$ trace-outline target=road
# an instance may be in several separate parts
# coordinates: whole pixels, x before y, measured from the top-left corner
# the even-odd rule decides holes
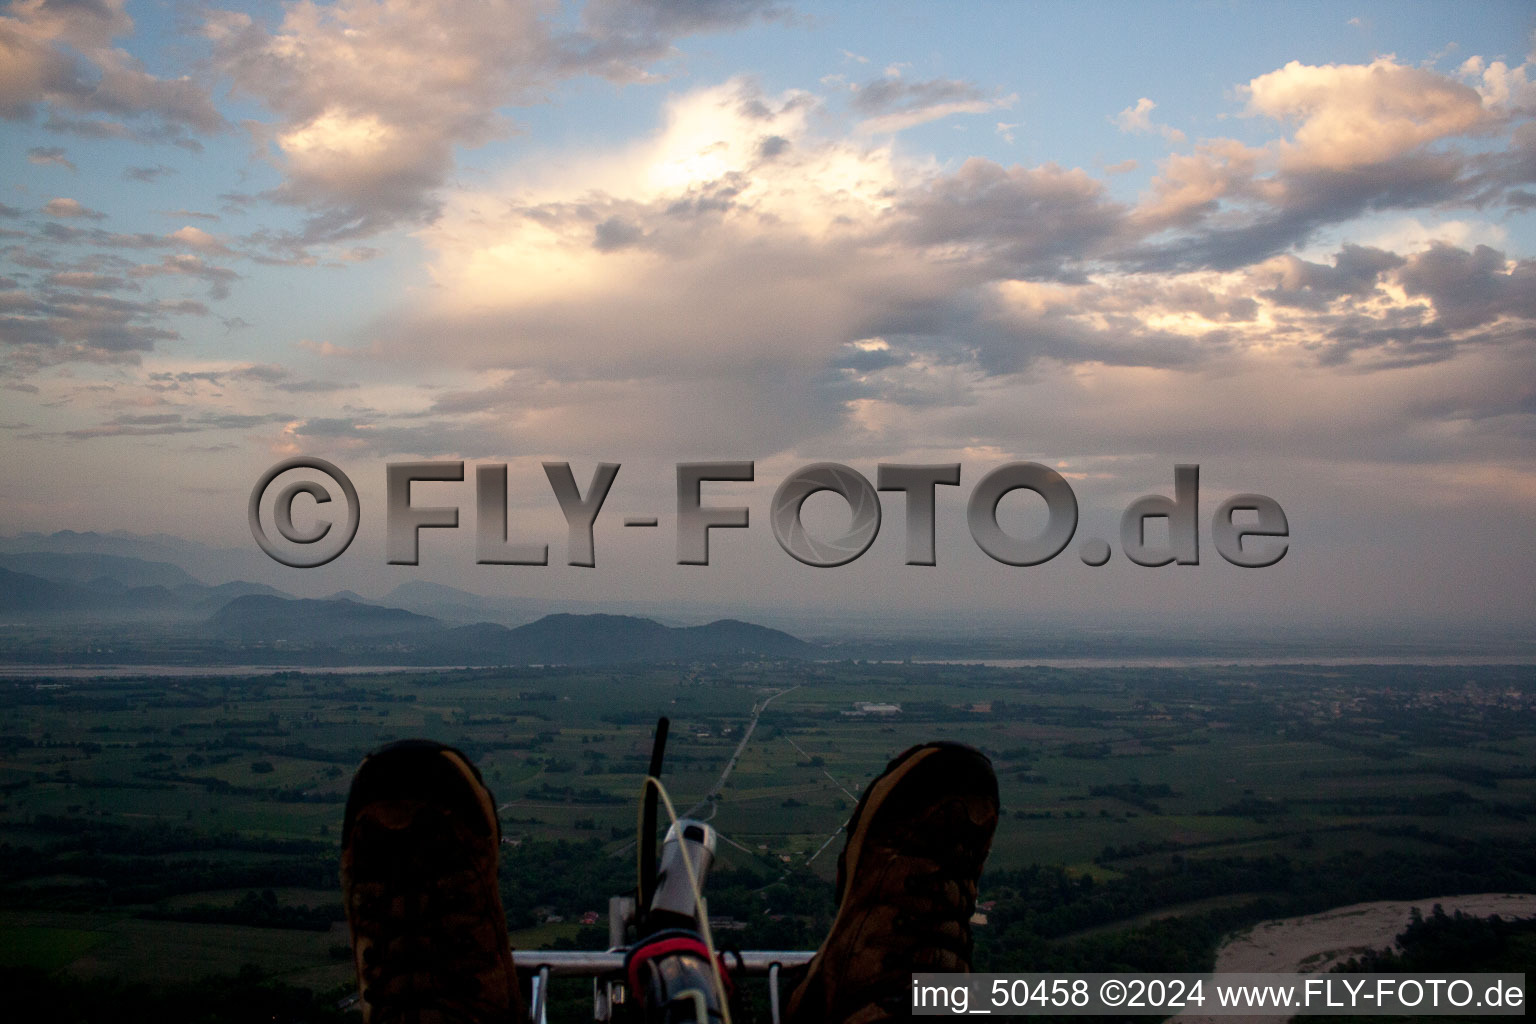
[[[696,818],[706,804],[710,805],[710,817],[713,817],[715,802],[751,738],[762,713],[775,698],[799,688],[799,685],[773,693],[758,705],[754,705],[752,717],[745,730],[741,740],[725,766],[721,775],[699,801],[685,812],[682,817]]]

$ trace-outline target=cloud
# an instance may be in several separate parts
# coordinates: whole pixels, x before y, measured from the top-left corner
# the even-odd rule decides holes
[[[51,216],[61,218],[81,218],[95,220],[106,220],[106,214],[85,207],[77,199],[60,197],[49,200],[43,207],[44,212]]]
[[[1170,143],[1181,144],[1187,139],[1183,131],[1172,127],[1152,122],[1150,115],[1157,104],[1149,98],[1141,97],[1134,106],[1123,110],[1111,120],[1120,130],[1133,134],[1159,134]]]
[[[1467,59],[1458,70],[1458,75],[1474,84],[1486,106],[1501,113],[1530,115],[1536,112],[1536,82],[1530,78],[1530,62],[1511,68],[1505,62],[1497,60],[1489,62],[1477,55]]]
[[[247,384],[291,394],[326,393],[357,388],[356,383],[345,383],[305,377],[292,368],[270,363],[251,363],[191,371],[159,371],[148,374],[146,379],[151,387],[158,391],[185,391],[195,395],[198,384],[207,384],[219,389],[231,384],[238,385]],[[285,414],[279,419],[288,420],[293,418],[291,414]]]
[[[229,252],[228,247],[220,238],[192,225],[186,225],[170,233],[167,237],[183,244],[202,251],[211,252]]]
[[[577,29],[557,28],[548,5],[530,2],[485,3],[480,0],[348,0],[325,6],[302,0],[286,5],[280,26],[270,32],[245,13],[226,11],[212,13],[206,27],[219,66],[242,92],[261,100],[278,120],[252,126],[257,138],[283,173],[283,183],[264,197],[307,209],[311,213],[300,235],[286,244],[300,246],[365,238],[397,224],[430,222],[439,209],[438,191],[455,165],[456,148],[475,147],[513,131],[501,111],[503,107],[544,102],[546,87],[562,77],[597,73],[625,81],[640,77],[642,64],[666,55],[675,35],[732,29],[771,11],[767,5],[743,0],[716,2],[593,2],[584,6]]]
[[[599,5],[564,27],[531,15],[508,57],[479,10],[448,6],[438,41],[423,7],[291,4],[276,30],[222,15],[217,58],[272,114],[256,133],[283,176],[269,198],[299,205],[310,219],[296,234],[267,228],[265,260],[319,261],[307,247],[410,224],[427,259],[423,287],[402,290],[371,325],[324,342],[297,342],[294,368],[264,359],[167,368],[167,339],[203,309],[160,297],[186,287],[226,296],[250,240],[219,237],[181,213],[168,234],[109,232],[80,218],[12,217],[27,239],[3,301],[12,376],[72,358],[153,362],[144,390],[175,401],[179,420],[133,423],[111,413],[85,422],[91,434],[247,429],[275,448],[486,457],[610,452],[619,437],[628,457],[718,457],[721,438],[746,438],[764,466],[827,450],[890,459],[917,449],[987,458],[1067,456],[1076,472],[1116,479],[1124,454],[1192,451],[1220,435],[1228,452],[1294,459],[1447,460],[1512,449],[1532,435],[1528,381],[1533,358],[1532,268],[1491,231],[1531,177],[1536,145],[1514,70],[1458,79],[1384,60],[1316,75],[1297,64],[1249,83],[1243,139],[1203,138],[1165,158],[1143,196],[1116,191],[1108,170],[912,156],[869,123],[1000,101],[966,81],[885,76],[860,86],[774,92],[746,77],[675,92],[648,137],[587,152],[552,151],[449,186],[461,149],[507,132],[510,105],[541,102],[554,80],[582,69],[628,81],[667,56],[667,37],[725,12],[650,9],[622,27]],[[1160,131],[1150,99],[1121,112],[1128,130]],[[1384,126],[1345,130],[1360,111],[1377,111]],[[270,344],[265,322],[234,344]],[[69,262],[70,246],[88,247],[99,263]],[[742,5],[732,17],[763,17],[761,7]],[[1392,233],[1405,218],[1434,227]]]
[[[1248,112],[1298,124],[1292,138],[1280,146],[1282,166],[1298,170],[1340,170],[1383,163],[1446,138],[1477,134],[1492,128],[1498,119],[1476,90],[1430,69],[1401,65],[1390,57],[1381,57],[1367,65],[1308,66],[1296,61],[1252,80],[1245,88]]]
[[[587,364],[596,375],[624,374],[652,361],[648,374],[685,370],[667,351],[689,360],[702,337],[762,336],[772,350],[813,346],[871,298],[856,286],[844,295],[826,285],[829,272],[844,280],[883,274],[847,264],[886,213],[895,177],[889,149],[819,138],[809,128],[813,99],[798,91],[769,96],[745,79],[677,96],[668,106],[665,125],[655,138],[559,175],[544,188],[460,195],[421,237],[434,253],[432,272],[439,289],[424,317],[461,325],[469,359],[487,365],[562,364],[561,374]],[[801,341],[772,322],[794,308],[826,316],[825,326]],[[715,349],[735,363],[740,346]],[[704,293],[715,297],[701,310],[694,298]],[[755,287],[742,288],[740,274],[754,279]]]
[[[92,440],[121,437],[150,437],[189,434],[222,430],[245,430],[264,425],[290,421],[292,416],[284,413],[250,414],[213,413],[209,412],[189,417],[182,413],[122,414],[96,426],[65,431],[59,435],[74,440]]]
[[[1095,271],[1232,270],[1265,262],[1325,225],[1343,224],[1375,206],[1454,201],[1463,194],[1460,160],[1404,153],[1374,174],[1280,169],[1277,151],[1224,140],[1204,140],[1193,154],[1170,157],[1150,194],[1132,207],[1111,199],[1103,184],[1082,171],[1049,166],[1010,168],[975,158],[948,175],[897,166],[884,150],[854,148],[811,134],[803,116],[816,102],[800,93],[769,99],[740,81],[677,98],[658,142],[621,158],[604,157],[612,173],[572,183],[540,199],[516,198],[506,216],[485,220],[487,204],[476,201],[452,209],[449,230],[425,235],[438,253],[436,276],[452,306],[455,293],[477,309],[519,307],[517,280],[548,305],[573,291],[590,298],[689,253],[683,272],[701,273],[708,259],[729,260],[733,246],[772,246],[803,228],[802,261],[844,276],[846,260],[881,253],[896,278],[921,265],[936,290],[951,295],[923,313],[920,288],[892,300],[877,327],[919,333],[922,320],[984,309],[988,282],[1043,279],[1082,283]],[[1346,246],[1335,266],[1326,269],[1291,257],[1271,269],[1266,288],[1273,303],[1319,307],[1372,281],[1400,257]],[[770,161],[757,139],[773,139]],[[835,236],[835,253],[817,248]]]
[[[52,221],[42,224],[36,233],[39,241],[61,245],[83,245],[106,249],[140,250],[169,248],[179,244],[167,236],[145,232],[113,232],[98,228],[83,228]],[[89,219],[98,219],[89,215],[95,211],[90,211],[84,215]]]
[[[134,166],[124,169],[122,177],[127,180],[145,183],[150,183],[163,176],[176,173],[174,169],[164,165],[154,165],[152,166]]]
[[[358,385],[304,377],[292,369],[274,364],[251,364],[232,369],[229,374],[232,380],[258,384],[291,394],[306,393],[327,393],[356,387]]]
[[[1396,253],[1346,243],[1336,256],[1332,266],[1309,262],[1290,255],[1279,257],[1269,263],[1276,277],[1275,286],[1260,293],[1263,297],[1282,305],[1310,309],[1323,309],[1336,299],[1347,296],[1357,298],[1379,293],[1378,281],[1385,272],[1402,266],[1405,260]]]
[[[174,316],[203,314],[207,310],[195,303],[153,300],[135,301],[98,293],[104,281],[72,281],[65,277],[32,293],[17,291],[0,293],[0,345],[4,345],[3,371],[10,376],[23,376],[44,367],[69,362],[108,363],[133,363],[159,343],[179,339],[181,334],[167,324]]]
[[[976,114],[1011,106],[1016,100],[1015,96],[990,96],[971,83],[959,80],[906,81],[894,67],[883,77],[861,84],[850,85],[852,110],[865,117],[859,126],[860,131],[872,134],[892,133],[957,114]]]
[[[1440,323],[1451,329],[1483,326],[1504,317],[1536,321],[1536,260],[1509,261],[1503,253],[1482,244],[1470,251],[1438,242],[1409,260],[1397,276],[1408,295],[1430,298]]]
[[[56,165],[64,167],[73,172],[79,171],[76,165],[68,159],[66,151],[60,147],[34,147],[28,150],[28,162],[39,165]]]
[[[226,124],[203,87],[189,78],[165,79],[147,72],[139,61],[114,45],[114,39],[132,34],[135,25],[125,11],[125,0],[89,0],[63,3],[46,0],[16,0],[0,18],[0,65],[7,69],[0,77],[0,116],[10,120],[29,120],[40,106],[51,111],[45,126],[60,132],[196,145],[190,134],[222,131]],[[78,119],[59,112],[105,117]]]
[[[1378,209],[1445,210],[1474,201],[1479,155],[1504,153],[1495,135],[1477,135],[1480,154],[1459,148],[1466,134],[1358,151],[1385,161],[1353,167],[1293,159],[1298,146],[1322,147],[1319,135],[1257,143],[1210,138],[1166,159],[1148,194],[1127,203],[1086,170],[969,160],[952,169],[906,158],[858,133],[829,134],[829,108],[808,92],[769,93],[747,78],[674,95],[655,136],[621,148],[518,166],[505,183],[449,196],[442,217],[418,234],[431,256],[432,291],[368,333],[374,358],[456,376],[421,405],[385,401],[366,415],[311,421],[304,427],[374,451],[497,451],[594,444],[647,422],[641,448],[677,458],[714,436],[753,436],[762,451],[808,450],[827,437],[857,449],[861,438],[908,438],[903,415],[962,446],[996,409],[990,397],[1064,375],[1120,380],[1122,374],[1183,375],[1190,383],[1276,372],[1368,376],[1483,360],[1526,361],[1532,342],[1525,267],[1469,249],[1438,256],[1420,244],[1338,244],[1328,258],[1301,258],[1292,247],[1322,231],[1357,233],[1359,217]],[[419,343],[432,333],[457,339],[450,355]],[[899,105],[911,94],[892,88],[884,102]],[[1459,309],[1451,295],[1486,296]],[[1312,95],[1307,110],[1325,111],[1327,99]]]
[[[216,300],[228,298],[230,284],[241,277],[233,270],[208,263],[200,256],[188,253],[178,253],[165,256],[159,264],[136,265],[130,272],[135,277],[143,278],[165,276],[192,277],[206,282],[209,287],[209,297]]]
[[[219,215],[184,209],[164,210],[156,211],[158,215],[180,219],[197,219],[218,222],[222,219]]]
[[[139,265],[115,250],[156,249],[175,243],[156,235],[120,235],[96,229],[78,229],[52,221],[44,223],[28,246],[15,246],[6,253],[11,264],[41,272],[27,275],[28,281],[0,278],[0,375],[16,380],[65,363],[132,364],[164,342],[181,340],[179,327],[185,318],[209,316],[208,306],[199,301],[163,294],[151,285],[157,279],[191,277],[207,283],[210,298],[224,298],[237,275],[190,254],[167,255],[160,264]],[[93,250],[70,259],[46,249],[48,244],[89,247]]]
[[[1143,268],[1240,267],[1305,243],[1322,229],[1374,213],[1506,204],[1519,208],[1524,201],[1521,187],[1536,178],[1529,155],[1536,151],[1536,130],[1518,109],[1492,107],[1476,89],[1431,69],[1405,66],[1385,56],[1367,65],[1306,66],[1296,62],[1248,82],[1246,112],[1296,126],[1292,134],[1257,147],[1229,139],[1203,139],[1192,153],[1167,157],[1135,214],[1148,236],[1137,254]],[[1506,133],[1513,145],[1489,143]],[[1183,234],[1155,236],[1171,229]]]
[[[321,342],[305,339],[297,343],[299,347],[312,352],[324,358],[363,358],[377,354],[375,350],[368,348],[340,346],[328,341]]]
[[[1104,186],[1080,169],[1065,169],[1052,164],[1031,168],[1003,166],[981,158],[971,158],[954,173],[914,184],[903,191],[895,212],[895,233],[900,239],[946,258],[963,257],[986,264],[994,277],[1081,279],[1084,265],[1117,244],[1126,223],[1127,208],[1111,199]]]
[[[591,0],[582,10],[580,29],[570,33],[553,32],[550,39],[558,70],[567,73],[595,73],[619,81],[638,81],[649,77],[644,65],[670,54],[672,39],[693,34],[733,31],[759,20],[787,18],[788,8],[771,0]]]
[[[121,417],[112,422],[89,428],[79,428],[62,432],[62,436],[75,440],[87,440],[105,437],[140,436],[160,436],[195,432],[196,428],[181,422],[181,415],[164,416],[133,416]]]
[[[137,285],[121,277],[81,271],[60,271],[48,275],[45,279],[45,284],[52,288],[75,289],[85,291],[139,290]]]

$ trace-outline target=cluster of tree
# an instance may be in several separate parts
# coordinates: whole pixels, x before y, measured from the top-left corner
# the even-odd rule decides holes
[[[173,909],[157,908],[142,912],[139,916],[154,919],[199,923],[232,924],[260,927],[327,931],[333,922],[345,920],[345,913],[340,902],[322,906],[285,905],[279,903],[273,890],[269,888],[258,892],[249,890],[231,906],[198,906]]]
[[[116,979],[96,979],[48,973],[37,969],[0,968],[0,990],[5,991],[7,1017],[18,1020],[45,1020],[65,1024],[92,1024],[108,1020],[125,1024],[163,1024],[168,1021],[195,1021],[199,1024],[339,1024],[350,1019],[338,1005],[347,993],[340,991],[321,993],[267,979],[261,970],[249,965],[233,976],[207,977],[191,981],[149,983]]]
[[[1412,973],[1456,971],[1478,972],[1529,971],[1536,953],[1536,919],[1505,920],[1496,915],[1488,918],[1470,917],[1459,910],[1449,916],[1437,903],[1428,919],[1413,907],[1409,926],[1396,937],[1396,949],[1379,950],[1354,958],[1335,968],[1335,973]]]
[[[0,843],[0,884],[33,880],[26,885],[9,887],[11,905],[59,907],[104,907],[154,903],[175,895],[215,890],[290,886],[340,891],[335,846],[319,841],[269,838],[225,832],[211,833],[168,827],[144,828],[63,816],[36,815],[31,828],[56,837],[53,841],[31,845]],[[78,881],[49,885],[39,881],[61,875]]]
[[[584,841],[556,840],[529,840],[516,847],[504,846],[500,863],[499,881],[509,929],[528,928],[540,922],[535,909],[547,908],[567,918],[594,910],[606,916],[608,897],[635,890],[636,869],[633,857],[615,857],[604,853],[602,840],[595,837]]]
[[[606,792],[598,787],[586,787],[579,789],[572,786],[557,786],[545,781],[539,786],[525,790],[525,798],[529,800],[602,805],[626,804],[630,802],[628,798]]]
[[[315,840],[277,838],[239,833],[231,830],[212,831],[162,825],[151,827],[136,827],[108,821],[95,821],[60,815],[38,814],[32,817],[29,824],[31,830],[62,836],[61,845],[48,845],[44,853],[59,854],[78,849],[87,850],[108,849],[120,853],[149,854],[217,850],[231,850],[254,853],[297,854],[335,853],[332,844]]]
[[[1151,813],[1161,813],[1161,806],[1154,802],[1157,799],[1167,799],[1177,795],[1167,783],[1148,784],[1136,782],[1129,783],[1101,785],[1091,787],[1089,796],[1113,798],[1140,808]]]
[[[996,899],[987,928],[977,929],[978,970],[1163,971],[1202,971],[1211,969],[1216,945],[1223,934],[1274,917],[1297,915],[1371,899],[1417,899],[1449,892],[1486,891],[1532,891],[1536,884],[1536,850],[1527,843],[1494,839],[1468,840],[1415,830],[1415,837],[1441,847],[1420,853],[1398,849],[1340,854],[1317,862],[1293,861],[1286,857],[1171,859],[1164,870],[1137,868],[1116,879],[1100,883],[1053,866],[989,873],[982,880],[983,898]],[[1224,895],[1235,897],[1232,906],[1157,920],[1134,928],[1081,935],[1077,933],[1184,903]]]
[[[1010,945],[1009,935],[1031,934],[1050,940],[1089,928],[1121,921],[1162,908],[1219,895],[1288,891],[1294,883],[1296,866],[1284,857],[1181,860],[1161,873],[1138,867],[1114,881],[1096,882],[1092,875],[1073,875],[1061,866],[1037,866],[1013,871],[990,872],[983,880],[982,892],[997,903],[989,915],[987,933],[1000,938],[996,945],[1003,951]]]

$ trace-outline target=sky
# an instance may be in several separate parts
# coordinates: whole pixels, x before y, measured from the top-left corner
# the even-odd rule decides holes
[[[294,455],[328,459],[356,483],[362,520],[353,546],[318,569],[265,564],[263,580],[310,597],[348,588],[373,597],[414,578],[499,594],[606,602],[686,601],[734,615],[769,606],[878,616],[1077,621],[1129,628],[1416,624],[1450,633],[1487,624],[1529,632],[1536,594],[1536,15],[1530,4],[775,3],[756,0],[591,0],[587,3],[376,0],[258,4],[17,0],[0,16],[0,534],[66,529],[168,534],[254,552],[246,501],[266,468]],[[935,565],[907,565],[905,497],[884,493],[882,529],[862,556],[837,568],[801,565],[778,545],[769,518],[778,486],[812,463],[842,463],[875,484],[880,464],[961,465],[960,485],[935,488]],[[1036,462],[1066,480],[1079,509],[1074,538],[1044,565],[1010,566],[987,555],[967,527],[967,501],[991,471]],[[1198,564],[1134,565],[1120,544],[1122,512],[1143,495],[1174,495],[1175,466],[1199,465]],[[467,462],[465,481],[414,484],[414,504],[458,506],[460,529],[422,530],[418,566],[386,563],[386,465],[427,459]],[[753,481],[705,483],[703,505],[747,507],[748,528],[710,530],[710,565],[678,565],[677,464],[750,460]],[[1217,553],[1212,516],[1228,497],[1267,495],[1288,520],[1285,558],[1262,569],[1232,566]],[[476,565],[475,466],[508,465],[508,538],[549,545],[549,565]],[[621,465],[595,524],[594,566],[569,566],[566,521],[541,465],[563,461],[584,495],[599,462]],[[1004,535],[1041,535],[1046,505],[1033,491],[1011,490],[996,505]],[[825,490],[801,509],[810,535],[836,539],[853,513]],[[293,511],[301,532],[337,514],[301,495]],[[1109,563],[1090,567],[1080,554],[1106,539]]]

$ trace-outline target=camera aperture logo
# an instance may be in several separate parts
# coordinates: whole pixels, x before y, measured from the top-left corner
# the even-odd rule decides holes
[[[961,485],[961,464],[878,464],[875,484],[851,466],[823,461],[802,467],[784,479],[772,498],[767,519],[777,542],[788,555],[809,566],[830,568],[854,562],[869,550],[882,526],[881,491],[905,494],[905,565],[936,565],[936,488]],[[274,465],[260,477],[250,495],[247,518],[261,550],[283,565],[306,568],[327,564],[348,549],[361,521],[358,494],[349,476],[327,460],[302,455]],[[1053,560],[1070,545],[1078,528],[1078,500],[1068,481],[1057,471],[1035,462],[1012,462],[986,472],[968,496],[966,520],[971,538],[992,559],[1013,566],[1036,566]],[[1199,465],[1175,465],[1173,496],[1143,495],[1125,508],[1120,521],[1120,547],[1128,561],[1141,566],[1199,565]],[[749,528],[749,507],[705,503],[704,488],[709,482],[754,482],[756,465],[749,460],[676,464],[677,565],[708,565],[711,530]],[[393,462],[386,465],[386,547],[388,564],[418,565],[420,530],[459,528],[460,507],[413,505],[411,487],[416,482],[464,482],[464,461]],[[1263,494],[1243,493],[1225,499],[1210,518],[1210,537],[1220,557],[1236,567],[1259,568],[1276,565],[1289,550],[1289,522],[1279,503]],[[476,564],[541,566],[549,563],[548,543],[508,540],[508,464],[491,463],[475,466]],[[568,527],[567,560],[571,566],[595,567],[594,527],[621,467],[618,463],[599,463],[583,493],[568,462],[545,462],[542,466]],[[1032,537],[1011,535],[998,523],[998,507],[1005,495],[1022,488],[1045,501],[1046,525]],[[838,495],[847,504],[852,520],[841,537],[814,537],[801,519],[805,500],[823,491]],[[1088,566],[1104,566],[1113,555],[1109,541],[1090,537],[1079,544],[1079,558]],[[293,509],[302,494],[317,505],[316,523],[302,530],[294,523]],[[658,528],[657,514],[624,517],[625,528]],[[1148,522],[1166,521],[1166,540],[1151,539]],[[279,479],[307,470],[329,480],[292,479],[278,487]],[[339,497],[346,510],[340,521],[324,517]],[[263,512],[279,537],[268,534]]]

